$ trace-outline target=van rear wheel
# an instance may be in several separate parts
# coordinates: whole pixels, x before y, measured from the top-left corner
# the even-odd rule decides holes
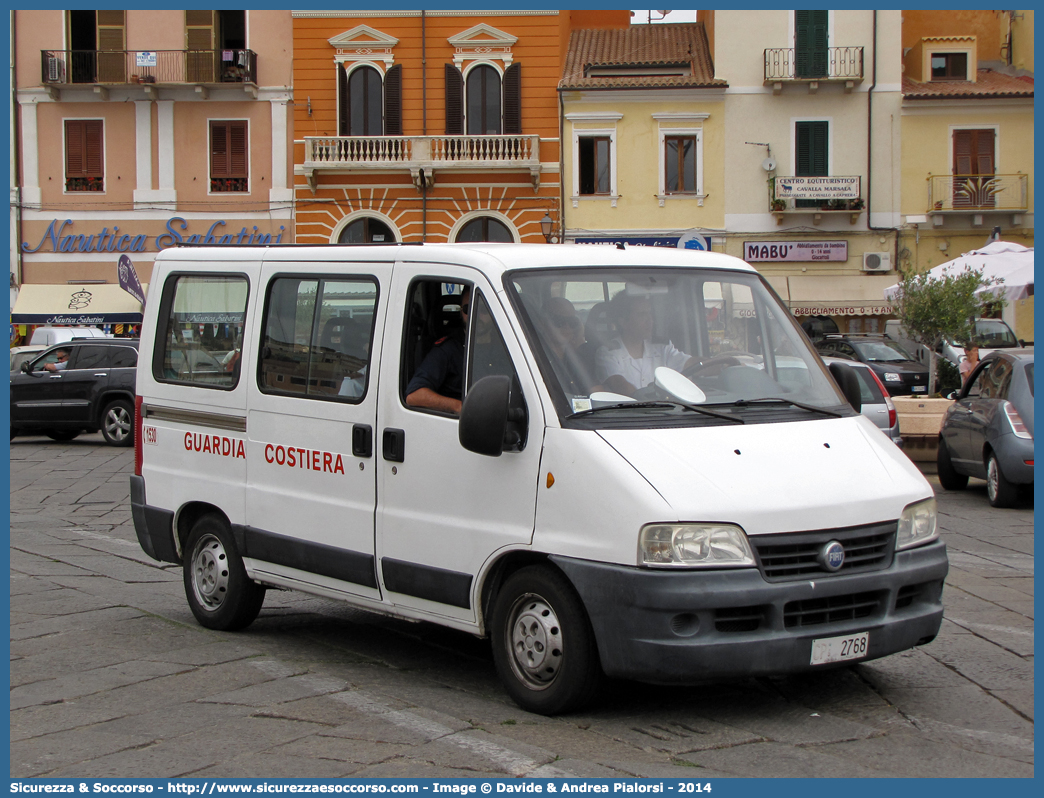
[[[602,675],[595,639],[582,602],[570,583],[558,570],[548,566],[529,566],[518,571],[506,580],[495,602],[492,619],[493,655],[498,674],[511,698],[524,710],[544,715],[556,714],[578,708],[592,699],[598,690]]]
[[[230,530],[225,520],[212,514],[199,519],[192,528],[185,547],[187,554],[183,562],[184,584],[189,605],[198,622],[207,628],[225,631],[234,631],[248,626],[259,614],[265,595],[265,588],[251,581],[247,575]]]

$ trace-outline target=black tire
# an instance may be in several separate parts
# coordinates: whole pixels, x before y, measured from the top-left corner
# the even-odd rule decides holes
[[[1003,508],[1014,506],[1017,499],[1017,486],[1008,481],[1005,477],[994,454],[990,453],[987,463],[987,491],[989,501],[992,507]]]
[[[185,545],[183,561],[183,578],[188,603],[198,622],[206,628],[225,631],[242,629],[252,623],[260,611],[265,597],[265,588],[250,580],[247,575],[230,530],[223,518],[215,515],[208,515],[199,519],[193,526]]]
[[[967,487],[969,476],[958,473],[953,466],[948,448],[944,440],[940,437],[937,453],[937,469],[940,482],[943,488],[947,490],[963,490]]]
[[[63,442],[73,440],[81,434],[81,431],[77,430],[50,430],[45,433],[47,437],[59,442]]]
[[[107,404],[103,410],[100,421],[101,431],[106,443],[113,446],[127,447],[133,445],[134,431],[134,409],[128,400],[116,399]]]
[[[492,616],[492,649],[497,672],[511,698],[523,709],[540,715],[552,715],[581,707],[595,696],[603,678],[594,636],[581,600],[565,576],[554,567],[537,565],[520,569],[506,580],[496,599]]]

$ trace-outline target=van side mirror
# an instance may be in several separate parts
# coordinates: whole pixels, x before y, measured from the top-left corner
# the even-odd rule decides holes
[[[505,375],[494,375],[483,378],[470,387],[463,402],[458,424],[458,435],[460,443],[465,449],[479,454],[496,457],[501,455],[505,448],[517,448],[513,444],[517,434],[513,433],[508,441],[509,434],[511,378]]]
[[[850,404],[858,414],[861,410],[861,394],[859,378],[852,367],[842,363],[831,363],[828,368]]]

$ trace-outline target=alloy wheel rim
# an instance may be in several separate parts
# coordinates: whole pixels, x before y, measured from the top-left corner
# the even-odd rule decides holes
[[[106,424],[106,429],[112,439],[119,441],[124,440],[130,431],[131,425],[128,413],[124,408],[112,408],[107,415]]]
[[[191,575],[193,591],[200,605],[210,611],[216,611],[221,607],[227,594],[229,572],[227,555],[219,539],[213,535],[203,535],[196,545],[191,560]]]
[[[515,601],[509,615],[510,621],[507,631],[507,642],[511,653],[511,667],[517,678],[533,690],[544,690],[551,686],[558,677],[561,670],[564,649],[561,627],[554,609],[546,600],[535,594],[525,594]]]
[[[987,477],[987,482],[988,494],[991,501],[995,501],[997,497],[999,489],[999,479],[998,468],[996,463],[996,459],[991,457],[988,464]]]

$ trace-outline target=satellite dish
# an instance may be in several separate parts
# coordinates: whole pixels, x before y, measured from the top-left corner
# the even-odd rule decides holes
[[[775,170],[777,166],[775,159],[768,157],[762,161],[762,167],[766,172],[770,172]]]

